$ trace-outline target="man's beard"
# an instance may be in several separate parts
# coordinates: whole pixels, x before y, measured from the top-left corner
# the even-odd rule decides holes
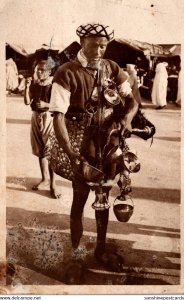
[[[88,62],[87,67],[93,69],[99,69],[101,60],[100,58],[98,59],[92,59],[88,60]]]

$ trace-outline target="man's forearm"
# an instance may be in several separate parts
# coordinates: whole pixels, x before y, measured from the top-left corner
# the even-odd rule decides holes
[[[125,98],[124,115],[122,119],[121,123],[125,128],[126,126],[131,124],[132,120],[136,113],[138,109],[138,104],[136,100],[135,99],[131,93],[129,96]]]
[[[71,144],[70,142],[68,133],[65,122],[65,118],[64,114],[60,113],[54,113],[54,115],[53,124],[56,136],[60,147],[62,147],[65,152],[69,157],[71,152],[72,151]]]
[[[31,102],[31,100],[29,92],[29,88],[26,87],[24,93],[24,101],[25,105],[29,105]]]

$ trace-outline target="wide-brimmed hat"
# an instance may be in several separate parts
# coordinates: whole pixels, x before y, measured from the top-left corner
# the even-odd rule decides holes
[[[112,29],[108,26],[102,25],[103,24],[87,23],[89,24],[81,25],[77,28],[76,32],[79,37],[88,37],[93,36],[102,37],[106,37],[109,41],[113,39],[114,37],[114,30]]]

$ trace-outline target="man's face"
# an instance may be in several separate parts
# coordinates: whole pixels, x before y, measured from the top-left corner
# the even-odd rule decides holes
[[[47,64],[45,64],[39,63],[37,66],[37,75],[39,79],[39,80],[43,80],[47,79],[50,75],[51,74],[51,70],[48,68]]]
[[[103,37],[87,37],[83,39],[82,38],[81,44],[83,51],[84,55],[86,56],[88,60],[98,60],[103,57],[104,54],[106,50],[108,42],[107,38]]]

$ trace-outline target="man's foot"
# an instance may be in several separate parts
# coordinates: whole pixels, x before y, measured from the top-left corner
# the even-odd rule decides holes
[[[42,180],[41,182],[36,185],[35,184],[32,188],[32,190],[46,190],[44,189],[48,188],[49,184],[49,180]]]
[[[94,255],[97,261],[101,263],[104,267],[108,269],[109,271],[116,272],[120,273],[123,272],[123,267],[124,261],[123,257],[116,253],[111,253],[105,252],[102,254],[101,254],[96,251],[95,251]]]
[[[56,188],[58,187],[50,187],[50,192],[51,196],[55,199],[60,199],[61,197],[61,192]]]

